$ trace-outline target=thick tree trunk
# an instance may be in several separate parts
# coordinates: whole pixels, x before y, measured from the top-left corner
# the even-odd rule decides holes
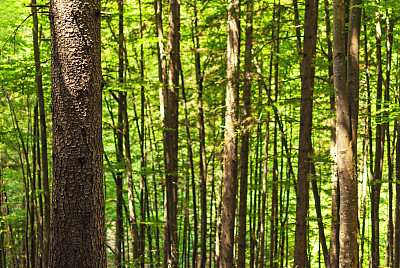
[[[294,266],[303,267],[309,267],[309,263],[307,255],[307,224],[306,220],[309,204],[309,187],[308,176],[310,172],[310,156],[312,153],[312,142],[311,140],[313,97],[314,79],[315,74],[314,61],[316,50],[316,42],[318,15],[318,1],[314,0],[307,0],[306,4],[304,30],[304,37],[303,58],[301,64],[301,78],[302,82],[301,91],[300,126],[299,146],[298,169],[296,216],[295,250],[294,253]]]
[[[67,2],[58,0],[51,0],[50,5],[51,39],[52,49],[52,100],[53,122],[53,206],[51,234],[50,267],[106,267],[104,199],[103,193],[102,128],[101,90],[102,90],[100,31],[100,2],[96,0],[89,0],[84,2],[77,0]]]
[[[230,0],[228,10],[228,34],[227,57],[227,69],[226,112],[224,158],[224,185],[223,202],[221,260],[220,267],[234,267],[234,254],[233,250],[235,241],[234,231],[235,225],[235,217],[237,202],[237,190],[238,186],[237,175],[237,145],[236,126],[238,119],[238,101],[239,79],[240,28],[239,20],[240,16],[240,9],[239,0]]]
[[[241,171],[240,176],[240,195],[239,218],[238,250],[238,268],[242,268],[246,267],[245,257],[246,249],[246,233],[247,201],[248,169],[249,147],[250,132],[251,112],[251,84],[252,54],[252,49],[253,17],[253,0],[247,0],[246,23],[245,56],[244,76],[245,80],[243,90],[243,112],[242,125],[243,131],[240,158]]]
[[[177,194],[178,166],[178,113],[179,79],[179,51],[180,29],[180,0],[171,0],[169,4],[170,5],[169,22],[169,80],[168,87],[163,93],[165,114],[164,123],[164,150],[166,181],[166,220],[165,218],[166,226],[164,236],[164,267],[178,267],[178,251],[177,228],[177,208],[178,198]]]
[[[347,73],[346,72],[346,67],[345,20],[345,2],[338,0],[334,2],[334,23],[333,34],[334,66],[334,83],[337,107],[337,123],[338,121],[337,133],[338,176],[340,192],[340,227],[339,242],[340,246],[339,257],[339,263],[340,267],[357,267],[358,263],[358,239],[358,205],[357,188],[356,159],[355,155],[356,149],[356,135],[353,129],[357,128],[358,120],[358,105],[357,100],[350,98],[357,98],[358,94],[358,45],[360,25],[360,12],[359,8],[353,6],[358,2],[352,1],[349,28],[349,41]],[[348,77],[348,85],[345,84]]]

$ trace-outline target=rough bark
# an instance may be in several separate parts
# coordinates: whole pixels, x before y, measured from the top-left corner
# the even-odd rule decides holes
[[[226,105],[225,137],[224,156],[224,173],[222,231],[221,250],[221,258],[220,267],[234,267],[234,262],[233,251],[235,240],[234,232],[235,222],[235,215],[237,203],[237,190],[238,186],[237,175],[237,145],[236,126],[238,119],[238,101],[239,79],[239,64],[240,42],[240,23],[239,25],[240,11],[239,0],[230,0],[228,10],[228,34],[227,57],[227,72]]]
[[[238,249],[238,267],[246,267],[245,259],[246,247],[246,225],[247,209],[248,169],[249,147],[250,132],[251,112],[251,80],[252,58],[252,48],[253,18],[253,0],[247,0],[246,21],[246,28],[245,51],[244,79],[245,78],[243,90],[243,110],[242,125],[243,131],[240,158],[241,171],[240,176],[240,194],[239,217]]]
[[[312,127],[312,116],[313,94],[315,70],[314,65],[314,61],[316,50],[316,42],[318,15],[318,1],[314,0],[307,0],[306,4],[304,30],[303,53],[302,51],[303,58],[301,64],[301,79],[302,83],[301,88],[300,127],[298,165],[298,174],[296,198],[297,198],[296,209],[296,226],[295,239],[294,266],[303,267],[309,267],[309,263],[307,255],[307,224],[306,220],[309,204],[309,186],[308,177],[310,170],[310,156],[312,153],[311,131]]]
[[[77,0],[69,1],[51,0],[50,7],[52,66],[53,155],[53,207],[51,231],[50,261],[49,267],[106,267],[104,200],[103,189],[102,132],[101,85],[102,81],[101,70],[100,21],[100,1],[95,0],[81,1]]]

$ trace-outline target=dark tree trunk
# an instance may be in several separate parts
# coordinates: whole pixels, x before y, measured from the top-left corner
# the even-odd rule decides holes
[[[163,93],[165,114],[164,123],[164,150],[166,181],[166,220],[165,218],[166,226],[164,236],[164,267],[178,267],[178,251],[177,228],[177,208],[178,198],[177,194],[178,166],[178,110],[179,88],[179,51],[180,29],[180,0],[171,0],[169,4],[170,5],[169,24],[169,71],[168,88]]]
[[[51,37],[52,51],[52,95],[53,131],[53,206],[51,234],[50,267],[106,267],[104,199],[103,193],[102,128],[102,114],[101,103],[102,89],[100,31],[100,2],[96,0],[81,1],[75,0],[67,2],[52,0],[50,4]]]
[[[395,214],[395,225],[396,227],[394,233],[394,260],[393,267],[396,268],[400,268],[400,227],[399,229],[400,223],[400,183],[396,183],[396,193]],[[396,181],[400,181],[400,120],[398,120],[397,123],[397,133],[396,154]]]
[[[39,42],[39,27],[36,6],[36,0],[32,0],[31,3],[32,7],[31,9],[33,21],[33,44],[34,48],[35,68],[35,78],[37,89],[37,93],[39,106],[40,126],[41,148],[41,154],[42,160],[41,167],[43,184],[44,204],[45,211],[44,220],[43,230],[44,234],[43,251],[43,263],[44,267],[48,267],[49,259],[50,226],[51,217],[50,214],[50,191],[48,171],[47,146],[47,133],[46,129],[45,108],[42,81],[40,53]]]
[[[123,174],[120,170],[117,173],[115,184],[116,182],[116,215],[115,248],[115,258],[114,262],[116,267],[121,267],[122,252],[123,230],[123,212],[122,208],[123,190]],[[122,104],[124,93],[120,91],[118,94],[118,121],[115,132],[116,136],[116,154],[118,169],[121,170],[124,164],[123,145],[123,112],[124,108]],[[118,38],[118,83],[123,84],[124,82],[124,26],[124,14],[123,0],[118,1],[119,20],[118,31],[119,29]]]
[[[301,64],[301,78],[302,82],[301,91],[300,126],[299,146],[298,167],[297,195],[296,216],[295,250],[294,253],[294,266],[303,267],[309,267],[309,263],[307,255],[307,224],[306,220],[309,204],[309,186],[308,177],[310,170],[310,156],[312,153],[311,128],[312,130],[312,114],[314,79],[315,74],[314,61],[316,50],[316,42],[318,15],[318,1],[314,0],[307,0],[306,4],[304,30],[304,35],[303,58]]]
[[[240,158],[241,171],[240,176],[240,195],[239,218],[238,250],[238,267],[242,268],[246,267],[245,257],[246,249],[246,233],[247,201],[248,169],[249,147],[250,132],[251,114],[251,89],[252,49],[253,17],[253,0],[247,0],[246,23],[245,56],[244,76],[245,80],[243,90],[243,110],[242,125],[243,131]]]

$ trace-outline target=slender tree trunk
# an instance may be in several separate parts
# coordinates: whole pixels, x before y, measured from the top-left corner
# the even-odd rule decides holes
[[[318,1],[314,0],[307,0],[306,4],[304,30],[304,35],[303,58],[301,64],[301,78],[302,82],[301,91],[300,126],[298,168],[296,215],[295,252],[294,250],[294,266],[303,267],[309,267],[309,263],[307,255],[307,224],[306,220],[309,204],[309,188],[308,177],[310,170],[310,156],[312,153],[312,143],[311,138],[313,97],[314,79],[315,73],[314,62],[316,50],[316,42],[318,15]]]
[[[145,242],[146,225],[143,223],[146,222],[146,207],[145,188],[147,188],[147,177],[145,172],[147,164],[146,161],[145,126],[145,101],[146,103],[145,94],[145,89],[144,82],[145,76],[144,69],[145,71],[144,56],[144,48],[143,43],[140,46],[140,70],[141,88],[140,92],[141,100],[141,113],[140,128],[138,128],[139,139],[140,143],[140,165],[141,169],[140,174],[140,233],[139,245],[140,249],[142,255],[140,261],[141,267],[144,268],[145,262],[145,257],[144,253],[147,251],[149,254],[149,258],[152,259],[151,236],[149,238],[149,247],[146,251],[146,240]],[[142,4],[141,0],[139,0],[139,14],[140,34],[140,38],[143,39],[143,25],[142,8]]]
[[[187,102],[185,89],[184,84],[183,72],[180,60],[179,61],[181,77],[181,85],[183,102],[185,118],[185,125],[187,137],[188,154],[189,158],[191,179],[192,187],[193,202],[193,206],[194,236],[193,251],[192,260],[192,267],[196,267],[197,254],[198,226],[197,204],[196,201],[196,190],[195,179],[194,166],[192,146],[189,121],[187,109]]]
[[[385,125],[380,122],[383,116],[379,114],[381,109],[382,95],[382,85],[383,81],[382,72],[382,63],[381,40],[381,14],[377,13],[376,34],[376,46],[377,86],[376,84],[377,92],[376,106],[377,116],[377,123],[375,137],[376,146],[375,149],[375,155],[374,172],[371,181],[371,227],[372,231],[371,246],[371,256],[370,267],[379,267],[380,262],[379,245],[379,204],[383,165],[383,157],[385,134]]]
[[[193,38],[195,49],[195,59],[196,81],[198,89],[198,110],[199,132],[200,154],[200,171],[199,175],[201,187],[201,256],[200,267],[203,268],[205,267],[207,258],[206,254],[207,250],[206,246],[207,230],[207,171],[206,157],[205,138],[205,125],[204,120],[203,97],[203,74],[201,70],[200,52],[199,51],[200,47],[198,23],[198,16],[197,1],[195,0],[194,3],[195,14],[194,23],[194,34]],[[195,267],[195,263],[192,263],[192,266]],[[195,239],[197,236],[196,231],[195,233]]]
[[[227,57],[227,72],[226,109],[224,160],[224,177],[223,210],[222,221],[221,260],[220,267],[234,267],[234,254],[233,250],[235,241],[234,231],[235,225],[235,215],[237,203],[237,190],[238,186],[237,175],[237,146],[236,125],[238,121],[238,101],[239,79],[239,64],[240,42],[240,26],[239,22],[240,14],[240,5],[239,0],[230,0],[228,10],[228,34]]]
[[[329,12],[331,8],[328,0],[324,0],[325,12],[325,19],[327,40],[326,40],[328,47],[328,53],[327,58],[329,62],[328,73],[328,85],[331,93],[330,96],[331,120],[331,131],[330,154],[333,161],[332,170],[331,182],[332,192],[332,206],[331,210],[332,220],[331,226],[330,245],[329,255],[330,263],[330,268],[338,268],[339,266],[338,260],[339,248],[339,213],[338,215],[339,204],[338,183],[336,159],[336,113],[335,94],[332,87],[333,75],[333,68],[332,64],[333,56],[331,34],[331,22]]]
[[[116,216],[115,249],[115,257],[114,262],[116,267],[122,267],[121,263],[122,255],[123,227],[123,212],[122,208],[123,190],[123,174],[120,170],[117,173],[115,184],[116,182]],[[124,7],[123,0],[118,0],[119,21],[118,30],[119,30],[118,37],[118,82],[121,86],[125,83],[124,74],[124,27]],[[118,121],[115,132],[117,140],[116,141],[116,154],[118,169],[121,170],[124,164],[123,145],[123,112],[124,108],[122,104],[124,96],[124,92],[120,91],[118,93]]]
[[[31,0],[32,9],[31,7],[33,22],[33,44],[34,48],[35,68],[35,79],[37,88],[37,92],[39,107],[40,122],[41,152],[42,159],[41,160],[43,186],[44,200],[44,206],[45,210],[43,230],[44,234],[43,263],[44,267],[48,267],[49,259],[50,226],[50,220],[51,222],[50,213],[50,191],[48,171],[47,148],[47,135],[46,126],[45,109],[43,89],[42,82],[41,65],[39,43],[39,32],[38,19],[35,4],[36,6],[36,0]]]
[[[367,140],[368,145],[367,147],[368,151],[367,153],[369,156],[369,168],[367,168],[368,175],[367,176],[372,177],[373,162],[372,129],[371,122],[372,114],[371,110],[370,79],[369,64],[368,41],[368,37],[366,23],[364,25],[364,57],[366,73],[366,81],[367,103],[367,109],[366,130],[368,141]],[[363,197],[364,201],[364,205],[362,219],[361,242],[360,250],[361,254],[360,258],[359,267],[363,267],[364,253],[365,236],[366,218],[367,212],[366,201],[366,197]],[[363,14],[364,20],[366,20],[365,9]]]
[[[400,223],[400,182],[399,184],[400,178],[400,118],[397,123],[397,133],[396,154],[396,182],[397,180],[396,187],[396,196],[395,213],[394,246],[394,260],[393,267],[396,268],[400,268],[400,227],[399,229]]]
[[[165,114],[164,123],[164,150],[166,181],[166,220],[165,218],[166,226],[164,236],[164,267],[178,267],[178,251],[177,228],[177,208],[178,198],[177,194],[178,166],[178,124],[179,68],[179,51],[180,29],[180,0],[171,0],[169,4],[170,5],[169,24],[169,51],[170,56],[169,61],[169,81],[167,90],[163,92]]]
[[[37,252],[38,246],[37,248],[36,231],[35,225],[36,207],[36,164],[36,155],[37,157],[36,150],[36,144],[38,141],[37,137],[38,131],[38,105],[36,102],[34,109],[34,124],[33,128],[32,157],[32,174],[30,184],[31,184],[30,199],[30,206],[29,210],[30,214],[30,251],[31,249],[30,256],[30,267],[36,267],[37,256]]]
[[[391,149],[391,145],[389,128],[390,124],[387,122],[387,145],[388,167],[388,173],[389,195],[388,222],[387,228],[386,251],[386,267],[393,267],[393,211],[392,207],[393,193],[393,167],[394,153]],[[387,60],[386,64],[387,66],[386,70],[385,91],[385,100],[388,104],[390,101],[390,78],[391,70],[392,54],[393,36],[393,32],[394,24],[393,19],[390,19],[387,11],[387,27],[386,44],[387,54],[386,56]],[[396,132],[396,127],[394,127],[394,137]],[[397,125],[395,121],[394,126]]]
[[[241,171],[240,176],[240,194],[239,217],[238,251],[238,268],[242,268],[246,267],[245,256],[246,258],[246,221],[247,213],[248,169],[249,147],[249,141],[251,133],[250,131],[251,115],[251,86],[252,78],[251,80],[252,58],[252,44],[253,40],[252,36],[253,30],[253,0],[247,0],[246,21],[245,57],[244,74],[245,80],[243,90],[243,110],[242,125],[243,131],[240,158]]]
[[[105,218],[104,213],[102,143],[101,129],[102,119],[101,103],[102,89],[100,31],[100,2],[96,0],[82,2],[76,0],[67,2],[52,0],[50,4],[51,37],[52,51],[52,100],[53,122],[53,196],[52,231],[50,267],[106,267]]]
[[[320,196],[319,194],[318,187],[316,179],[316,172],[314,163],[311,163],[311,174],[313,177],[311,181],[313,194],[314,196],[316,213],[317,215],[318,226],[319,236],[319,241],[322,248],[323,252],[324,263],[326,268],[330,268],[331,267],[328,250],[327,248],[325,235],[324,233],[323,216],[322,218],[321,205]]]

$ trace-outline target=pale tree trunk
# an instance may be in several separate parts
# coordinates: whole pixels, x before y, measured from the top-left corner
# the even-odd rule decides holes
[[[339,218],[338,209],[339,205],[338,184],[336,160],[336,115],[335,92],[330,93],[331,122],[331,131],[330,154],[333,161],[332,170],[331,182],[332,192],[332,204],[331,213],[332,217],[330,241],[329,257],[330,261],[330,267],[335,268],[339,267],[338,259],[339,249],[339,245],[338,241],[339,237]],[[333,57],[332,53],[331,28],[331,22],[329,12],[331,8],[328,0],[324,0],[325,12],[325,19],[327,40],[328,50],[327,58],[329,62],[328,73],[328,84],[330,92],[331,92],[333,77],[333,68],[332,63]]]
[[[76,0],[67,2],[56,0],[51,0],[50,7],[52,65],[53,153],[53,206],[50,251],[50,262],[49,267],[106,267],[105,220],[103,186],[102,114],[101,103],[102,89],[100,31],[100,1],[90,0],[84,2]]]
[[[240,26],[239,22],[240,14],[240,9],[239,0],[230,0],[228,10],[228,34],[227,57],[227,82],[225,135],[224,158],[224,175],[223,198],[222,232],[221,249],[221,254],[220,267],[229,268],[234,266],[234,254],[233,250],[235,241],[234,231],[235,227],[235,215],[237,203],[237,190],[238,186],[237,175],[237,146],[236,125],[238,121],[238,101],[239,79],[239,64],[240,42]]]
[[[339,262],[340,267],[358,267],[358,207],[357,186],[356,161],[356,134],[358,122],[358,100],[359,76],[358,55],[360,23],[361,13],[359,8],[353,6],[357,5],[357,1],[352,1],[351,6],[349,28],[349,42],[347,71],[346,75],[346,45],[345,41],[346,37],[345,32],[345,3],[341,0],[336,0],[334,4],[333,50],[334,62],[334,83],[337,107],[337,144],[338,174],[340,194],[340,205]]]
[[[169,19],[169,71],[168,88],[163,92],[164,106],[165,111],[163,139],[164,143],[165,173],[166,171],[166,220],[165,218],[166,226],[164,236],[164,267],[178,267],[178,251],[177,228],[177,208],[178,198],[177,194],[178,166],[178,114],[179,80],[179,51],[180,29],[180,0],[171,0],[169,4],[170,8]]]
[[[205,268],[207,258],[206,253],[207,223],[207,187],[206,189],[207,177],[206,150],[205,145],[205,125],[204,120],[203,97],[203,74],[201,70],[200,49],[198,18],[197,0],[194,0],[194,29],[192,39],[193,39],[195,55],[195,62],[196,82],[198,90],[198,113],[199,133],[200,155],[200,164],[199,162],[200,169],[199,176],[201,188],[201,254],[200,267]],[[192,267],[196,267],[197,243],[197,223],[195,222],[194,238],[195,242],[193,248]],[[195,209],[195,202],[194,204],[194,211]]]
[[[311,141],[313,95],[315,71],[314,62],[316,50],[316,42],[318,15],[318,0],[307,0],[306,4],[304,28],[303,58],[301,64],[301,79],[302,83],[301,90],[300,127],[298,165],[298,169],[296,214],[295,250],[294,251],[294,266],[303,267],[309,267],[309,263],[307,255],[307,224],[306,220],[309,204],[309,187],[308,176],[310,172],[310,156],[312,153],[312,139]]]
[[[243,90],[243,108],[242,129],[243,127],[242,141],[240,157],[241,170],[240,179],[240,195],[239,218],[238,250],[238,267],[246,267],[245,259],[246,247],[246,228],[247,206],[247,196],[248,166],[249,150],[250,128],[249,130],[251,119],[251,89],[252,49],[253,17],[253,0],[247,0],[246,23],[245,56],[244,76],[245,80]]]
[[[381,33],[382,30],[381,25],[381,15],[378,11],[377,17],[376,30],[376,60],[377,86],[376,84],[377,92],[376,105],[377,117],[377,121],[375,137],[375,155],[374,172],[371,181],[371,230],[372,234],[371,241],[370,267],[379,267],[380,260],[379,247],[379,210],[381,183],[382,178],[384,145],[385,137],[385,125],[380,122],[383,116],[379,114],[381,109],[382,97],[382,86],[383,82],[382,71]]]

